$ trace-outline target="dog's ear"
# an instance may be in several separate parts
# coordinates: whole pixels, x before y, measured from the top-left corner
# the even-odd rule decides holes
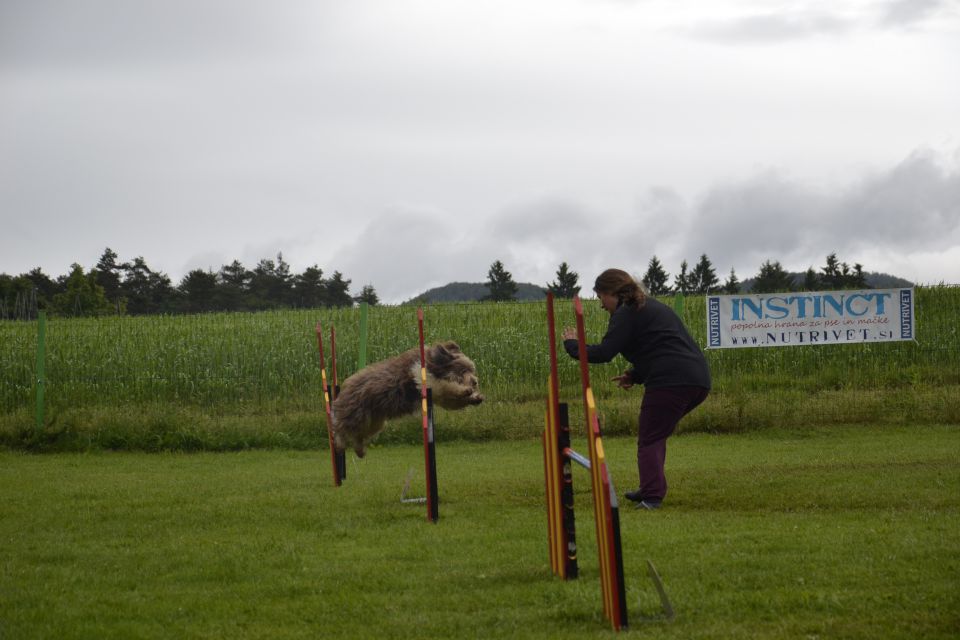
[[[450,341],[446,341],[440,345],[448,351],[453,354],[460,353],[462,352],[459,346],[456,342]]]
[[[428,365],[432,365],[437,368],[444,368],[455,357],[445,344],[436,344],[431,346],[427,353]]]
[[[437,377],[455,377],[471,370],[473,365],[461,352],[458,344],[451,341],[432,345],[426,353],[427,367],[431,374]]]

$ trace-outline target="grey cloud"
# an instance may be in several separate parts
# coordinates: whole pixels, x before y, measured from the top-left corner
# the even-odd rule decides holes
[[[81,2],[50,0],[5,0],[0,7],[0,66],[112,66],[136,64],[160,64],[228,55],[250,59],[265,51],[277,50],[306,35],[298,30],[314,10],[308,2],[260,3],[237,3],[230,0],[207,0],[200,2],[185,0],[150,1],[96,0]]]
[[[553,196],[517,203],[504,208],[496,215],[489,234],[477,240],[476,250],[492,259],[501,259],[517,281],[532,282],[541,286],[552,280],[560,263],[565,261],[574,269],[593,270],[596,253],[617,245],[611,231],[615,230],[607,221],[607,217],[572,198]]]
[[[546,238],[554,238],[564,235],[567,230],[581,228],[589,223],[590,216],[583,206],[570,200],[559,198],[546,198],[533,202],[527,202],[506,207],[496,216],[493,229],[495,234],[503,238],[539,236]]]
[[[695,218],[683,250],[689,261],[706,252],[715,265],[740,264],[759,264],[767,258],[781,259],[809,243],[812,230],[820,224],[828,205],[823,198],[804,186],[792,182],[774,171],[768,171],[742,183],[716,187],[707,193],[696,209]]]
[[[845,262],[864,262],[867,270],[884,270],[860,256],[874,251],[903,256],[913,252],[948,249],[960,243],[960,164],[928,151],[917,151],[896,166],[855,182],[826,190],[796,181],[771,169],[740,182],[715,186],[693,205],[666,187],[648,190],[638,199],[632,216],[621,217],[594,210],[570,198],[554,197],[515,203],[504,208],[485,224],[455,217],[441,211],[406,207],[389,210],[366,228],[355,243],[341,249],[330,263],[353,279],[356,287],[371,281],[384,300],[400,302],[434,286],[453,281],[483,281],[490,262],[501,259],[517,281],[550,282],[560,261],[567,261],[586,283],[604,267],[619,266],[641,277],[651,256],[657,255],[673,278],[683,259],[692,266],[703,253],[707,254],[722,279],[733,266],[742,279],[755,275],[764,260],[774,259],[793,271],[822,265],[827,254],[835,251]]]
[[[581,282],[585,282],[605,268],[615,266],[642,274],[651,255],[670,247],[672,234],[677,233],[677,223],[683,224],[682,199],[669,189],[658,188],[650,190],[638,204],[634,215],[623,216],[618,212],[598,210],[587,206],[574,199],[558,197],[527,202],[507,208],[497,217],[499,221],[487,242],[487,250],[509,256],[510,262],[525,279],[542,284],[554,279],[556,270],[561,262],[566,262],[581,275]]]
[[[742,183],[718,187],[710,191],[696,209],[694,222],[681,252],[689,259],[706,252],[717,269],[725,270],[728,265],[742,265],[748,269],[743,275],[752,275],[764,259],[777,259],[787,268],[800,269],[813,264],[822,264],[822,257],[835,250],[843,257],[867,250],[902,255],[908,252],[950,248],[960,242],[960,165],[943,166],[939,157],[930,151],[917,151],[897,166],[845,187],[826,191],[793,182],[774,172],[767,172]]]
[[[927,149],[916,152],[892,169],[869,177],[853,187],[838,200],[833,216],[837,227],[862,244],[887,246],[893,250],[917,250],[948,247],[960,238],[960,166],[946,167],[940,164],[936,155]]]
[[[692,27],[689,31],[695,38],[726,44],[761,43],[773,43],[808,38],[813,36],[842,34],[850,30],[852,25],[844,18],[822,13],[800,11],[788,13],[770,13],[745,16],[733,20],[704,22]]]
[[[677,238],[685,237],[690,215],[689,204],[674,190],[664,187],[656,187],[648,190],[638,201],[635,208],[636,215],[630,220],[623,231],[631,238],[636,238],[635,243],[631,243],[637,250],[655,253],[666,245],[671,247]]]
[[[466,249],[471,246],[469,235],[457,230],[455,222],[440,212],[423,208],[396,207],[381,214],[364,227],[356,240],[337,249],[325,269],[329,271],[338,270],[354,282],[350,291],[359,291],[364,284],[373,284],[382,300],[390,302],[400,302],[433,287],[460,280],[478,281],[487,268],[479,263],[485,259]]]
[[[703,21],[690,27],[687,32],[695,38],[722,44],[760,44],[785,42],[821,36],[836,36],[871,27],[890,28],[913,28],[928,19],[942,13],[949,0],[890,0],[857,15],[853,13],[843,13],[841,4],[833,13],[821,9],[813,10],[803,8],[773,13],[762,13],[742,16],[728,20]]]
[[[935,14],[948,3],[941,0],[893,0],[884,4],[881,10],[879,22],[883,27],[908,27],[914,25]]]
[[[395,207],[383,213],[361,231],[357,240],[339,248],[330,261],[328,269],[336,268],[352,279],[356,291],[365,283],[373,283],[381,298],[388,302],[401,302],[432,287],[455,281],[483,282],[491,262],[500,259],[517,282],[532,282],[541,286],[553,280],[559,264],[566,261],[581,277],[581,283],[589,283],[601,269],[612,266],[623,268],[641,276],[652,254],[665,255],[681,236],[687,215],[683,201],[671,190],[659,188],[647,192],[639,204],[635,215],[623,220],[609,212],[596,211],[570,197],[544,197],[507,205],[486,221],[478,221],[423,207]]]
[[[517,282],[531,282],[542,285],[552,279],[560,262],[566,261],[585,278],[622,249],[620,224],[601,224],[598,216],[576,201],[562,198],[542,198],[508,205],[488,220],[479,221],[424,207],[395,207],[381,214],[362,230],[356,241],[339,248],[328,264],[353,280],[353,289],[358,291],[364,283],[373,283],[383,301],[402,302],[432,287],[455,281],[484,282],[491,262],[500,259]]]

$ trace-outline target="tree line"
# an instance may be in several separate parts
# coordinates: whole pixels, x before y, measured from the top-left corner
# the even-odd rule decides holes
[[[851,267],[847,262],[841,262],[834,251],[826,257],[826,263],[818,272],[811,265],[804,274],[802,282],[797,282],[794,276],[785,270],[779,261],[767,260],[761,265],[749,288],[750,292],[757,293],[849,289],[870,289],[866,281],[866,275],[861,264],[856,263]],[[652,256],[642,280],[652,295],[664,295],[674,293],[707,295],[720,293],[731,295],[742,292],[743,286],[732,267],[725,281],[721,283],[707,254],[703,254],[691,270],[687,261],[682,261],[678,272],[675,276],[671,287],[669,276],[656,256]]]
[[[247,269],[237,259],[216,271],[197,269],[188,272],[176,286],[165,273],[150,268],[142,256],[127,262],[119,262],[117,254],[108,246],[94,267],[85,271],[81,265],[73,263],[70,273],[52,279],[39,268],[15,277],[0,273],[0,319],[30,319],[40,308],[62,317],[96,316],[114,314],[136,315],[228,311],[255,311],[284,308],[343,307],[362,302],[375,306],[380,301],[373,285],[365,285],[357,296],[349,293],[351,281],[335,270],[328,278],[317,264],[294,274],[280,253],[274,259],[261,259],[253,269]],[[862,265],[842,263],[835,253],[830,253],[819,271],[810,266],[800,283],[776,261],[766,260],[750,284],[749,291],[756,293],[802,290],[868,289]],[[657,256],[651,258],[641,279],[651,295],[739,293],[743,287],[733,268],[722,284],[707,254],[702,254],[692,269],[685,259],[672,280]],[[499,259],[488,270],[485,301],[511,301],[517,298],[518,285]],[[580,293],[579,276],[563,261],[556,272],[556,279],[542,288],[561,298],[571,298]]]
[[[867,289],[866,275],[861,264],[856,263],[851,267],[847,262],[841,262],[835,252],[827,255],[825,265],[818,271],[811,266],[805,273],[801,282],[783,268],[779,261],[768,260],[764,262],[750,284],[749,292],[758,293],[852,289]],[[651,295],[690,294],[699,295],[740,293],[744,287],[732,267],[724,283],[720,282],[712,263],[706,254],[702,254],[692,270],[686,260],[681,262],[680,269],[672,281],[657,256],[652,256],[641,280]],[[512,278],[500,261],[495,261],[488,272],[488,287],[491,292],[487,299],[498,300],[511,300],[516,292],[515,284],[511,289]],[[556,280],[546,285],[545,290],[561,298],[571,298],[580,293],[579,274],[571,271],[567,262],[562,262],[556,273]]]
[[[352,296],[349,290],[352,281],[336,270],[328,278],[316,264],[300,273],[293,273],[280,253],[275,259],[261,259],[254,268],[248,269],[237,259],[216,271],[196,269],[186,274],[176,286],[165,273],[150,268],[142,256],[127,262],[119,262],[117,253],[107,247],[95,266],[87,270],[75,262],[69,273],[52,279],[39,268],[15,277],[0,273],[0,319],[28,319],[34,317],[39,308],[62,317],[96,316],[114,314],[142,315],[223,311],[251,311],[301,307],[306,308],[350,306],[357,302],[379,303],[378,295],[372,285],[363,286],[360,295]]]

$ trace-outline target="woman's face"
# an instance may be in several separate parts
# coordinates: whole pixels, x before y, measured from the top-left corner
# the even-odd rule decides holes
[[[617,295],[596,291],[597,295],[600,300],[602,308],[612,315],[616,309],[619,301]]]

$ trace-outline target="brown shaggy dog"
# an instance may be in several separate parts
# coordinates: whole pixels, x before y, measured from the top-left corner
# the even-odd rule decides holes
[[[419,349],[412,349],[396,357],[372,364],[346,379],[333,405],[333,425],[336,449],[341,452],[348,447],[353,448],[358,457],[363,457],[368,443],[384,429],[387,420],[413,413],[421,406],[421,369]],[[478,381],[475,365],[454,342],[447,342],[426,348],[427,387],[431,390],[433,402],[446,409],[456,410],[481,403],[484,398],[478,392]]]

